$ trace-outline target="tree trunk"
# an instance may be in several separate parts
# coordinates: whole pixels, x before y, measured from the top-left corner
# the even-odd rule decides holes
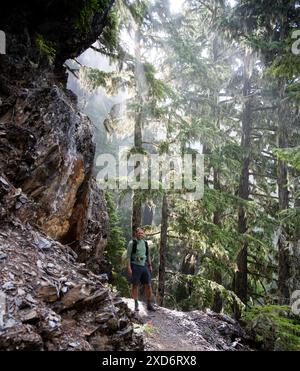
[[[153,224],[154,214],[155,210],[155,206],[153,202],[147,202],[144,204],[143,215],[142,220],[143,226],[152,226]]]
[[[300,216],[298,212],[294,220],[294,234],[293,238],[292,245],[293,254],[291,262],[291,284],[290,293],[295,292],[293,291],[299,290],[300,286]],[[295,201],[295,208],[300,210],[300,180],[299,182],[300,172],[295,170],[295,183],[294,187]]]
[[[216,292],[214,297],[214,301],[211,309],[215,312],[220,313],[223,305],[222,300],[220,293],[221,292]],[[219,190],[220,190],[220,182],[218,169],[214,168],[214,189]],[[213,273],[213,279],[216,283],[221,284],[222,284],[222,275],[219,269],[215,269]],[[220,211],[216,210],[214,213],[213,219],[213,223],[218,226],[222,225],[221,224],[221,218]]]
[[[214,98],[213,117],[215,117],[216,123],[216,128],[220,131],[220,113],[218,108],[220,103],[219,95],[220,93],[218,86],[214,91]],[[212,47],[213,63],[217,65],[220,54],[219,56],[220,36],[216,34],[213,40]],[[222,309],[222,299],[219,291],[216,291],[211,310],[217,313],[220,313]],[[219,191],[221,190],[220,177],[219,169],[214,165],[213,172],[213,177],[214,189]],[[212,274],[212,280],[219,284],[222,284],[222,275],[220,269],[215,268]],[[214,213],[213,218],[213,222],[216,226],[221,227],[221,213],[218,207]],[[216,14],[214,13],[213,17],[216,21]]]
[[[251,140],[252,118],[251,86],[250,61],[251,56],[247,54],[245,58],[244,77],[244,84],[243,88],[244,106],[242,118],[242,137],[241,146],[243,153],[242,170],[239,185],[239,197],[244,200],[248,200],[250,191],[249,186],[249,172],[250,158]],[[235,277],[235,292],[242,302],[247,303],[248,287],[248,271],[247,267],[248,249],[248,243],[244,240],[237,257],[237,271]],[[238,232],[242,235],[246,233],[247,229],[247,218],[244,204],[241,201],[238,211]],[[235,314],[238,319],[240,315],[239,308],[235,304]]]
[[[216,313],[220,313],[221,312],[223,307],[223,303],[221,295],[218,291],[216,294],[215,292],[214,301],[211,310]],[[214,270],[213,275],[213,279],[216,283],[221,284],[222,284],[222,276],[220,271],[218,270]]]
[[[287,226],[286,228],[283,224],[282,227],[278,242],[279,271],[278,274],[278,289],[279,303],[284,305],[289,303],[289,299],[290,295],[288,282],[291,275],[289,252],[286,245],[286,241],[288,236]],[[288,125],[287,127],[289,113],[287,108],[286,102],[284,102],[285,92],[285,83],[282,79],[280,82],[280,106],[278,110],[278,147],[283,149],[288,147]],[[286,161],[278,160],[277,166],[279,206],[279,212],[289,209],[288,173]]]
[[[185,253],[180,269],[180,273],[184,275],[195,275],[196,271],[197,255],[196,255],[192,252],[187,252],[189,253]],[[192,280],[185,279],[184,282],[180,282],[177,286],[175,292],[175,297],[177,302],[179,302],[190,297],[192,294],[193,289],[193,285]],[[184,248],[183,245],[182,248]]]
[[[135,62],[136,60],[135,69],[135,76],[137,84],[137,100],[139,101],[139,105],[135,120],[134,135],[134,148],[141,150],[142,146],[143,138],[142,131],[143,109],[143,87],[140,81],[141,79],[142,67],[141,58],[140,41],[141,37],[139,31],[136,31],[135,39],[136,43],[135,54]],[[133,193],[132,216],[132,229],[133,233],[137,227],[141,226],[142,218],[142,210],[141,191],[136,189]],[[139,166],[137,163],[135,169],[137,170]]]
[[[168,203],[167,194],[164,194],[163,198],[162,209],[161,233],[160,240],[160,250],[159,257],[160,255],[159,268],[158,286],[157,297],[157,304],[162,307],[164,303],[165,287],[165,269],[166,261],[167,241],[168,219]]]
[[[133,200],[133,206],[132,217],[132,231],[134,232],[136,229],[137,228],[141,226],[142,210],[142,203],[140,199],[139,195],[137,191],[134,191]]]
[[[186,253],[184,258],[182,262],[180,272],[185,275],[195,275],[196,266],[197,256],[193,253],[189,253],[191,252],[187,253]]]
[[[133,193],[132,215],[132,228],[133,232],[137,227],[141,226],[142,218],[142,208],[141,191],[139,190],[134,190]],[[135,123],[134,138],[134,145],[137,149],[142,147],[142,138],[141,117],[142,115],[140,111]],[[138,169],[139,165],[137,163],[135,169]]]

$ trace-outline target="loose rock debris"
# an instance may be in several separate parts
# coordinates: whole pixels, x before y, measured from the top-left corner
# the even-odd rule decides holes
[[[97,275],[84,268],[84,264],[75,263],[74,252],[68,247],[50,239],[29,225],[21,227],[10,224],[2,227],[0,233],[0,290],[5,296],[5,311],[2,324],[0,328],[0,350],[139,350],[143,348],[142,336],[134,333],[132,323],[133,315],[131,311],[118,295],[111,290],[107,283],[106,275]]]

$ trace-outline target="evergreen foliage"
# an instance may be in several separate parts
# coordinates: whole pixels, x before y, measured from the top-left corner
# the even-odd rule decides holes
[[[205,155],[204,195],[201,200],[187,201],[180,197],[180,192],[164,191],[158,180],[159,190],[134,191],[134,200],[143,203],[151,200],[157,209],[162,208],[164,196],[168,201],[167,247],[165,253],[165,305],[186,310],[212,308],[217,298],[222,300],[221,310],[228,313],[239,312],[259,338],[268,348],[299,349],[299,324],[287,308],[277,304],[288,304],[293,291],[300,287],[299,249],[300,243],[300,174],[299,89],[300,57],[292,53],[292,32],[300,28],[300,8],[297,1],[263,1],[238,0],[233,8],[227,1],[209,0],[185,0],[181,14],[171,15],[168,1],[118,1],[117,12],[122,21],[120,28],[128,33],[136,46],[131,50],[117,46],[113,59],[118,65],[116,72],[108,73],[83,67],[82,72],[92,91],[102,86],[110,95],[125,87],[130,94],[126,101],[126,118],[140,133],[140,143],[131,145],[130,153],[179,155],[189,153]],[[108,255],[117,272],[121,252],[115,246],[121,246],[122,232],[114,214],[114,205],[109,201],[113,229]],[[159,286],[158,267],[161,260],[160,222],[155,221],[148,232],[153,242],[154,272],[153,284],[155,291]],[[124,233],[129,238],[128,224],[129,210],[119,210]],[[243,266],[244,290],[242,296],[237,283]],[[124,122],[118,121],[114,127],[115,132],[122,129]],[[129,195],[124,192],[120,192],[118,202]],[[151,133],[151,141],[144,141],[145,133]],[[161,135],[154,131],[158,125]]]

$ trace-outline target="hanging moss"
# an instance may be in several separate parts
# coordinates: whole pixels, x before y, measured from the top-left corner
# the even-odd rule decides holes
[[[75,29],[81,33],[85,34],[91,31],[92,23],[93,18],[96,13],[103,14],[107,8],[109,4],[109,0],[86,0],[84,1],[80,1],[79,10],[80,8],[79,15],[75,19]],[[103,31],[101,37],[104,42],[112,48],[117,47],[118,43],[119,27],[119,18],[117,13],[115,10],[111,10],[108,15],[107,18],[106,26]]]
[[[105,40],[105,44],[110,46],[110,48],[117,48],[119,43],[119,33],[120,19],[116,10],[112,10],[109,14],[107,24],[108,22],[109,27],[105,27],[101,36],[102,39]]]
[[[79,31],[86,32],[90,31],[91,27],[91,19],[96,12],[100,10],[100,5],[98,0],[86,0],[88,1],[84,1],[78,17],[75,22],[75,26]]]
[[[46,57],[47,58],[49,63],[51,64],[54,62],[56,54],[56,51],[54,47],[54,44],[46,40],[45,39],[43,35],[39,34],[37,34],[35,41],[41,55]]]
[[[256,342],[259,343],[262,349],[271,351],[275,350],[286,351],[300,351],[300,317],[293,314],[289,306],[273,306],[262,306],[260,307],[256,306],[245,312],[242,319],[245,323],[247,331]]]

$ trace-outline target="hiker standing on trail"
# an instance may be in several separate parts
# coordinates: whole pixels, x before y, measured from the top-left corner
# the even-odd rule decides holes
[[[127,250],[128,266],[128,274],[131,279],[132,287],[132,296],[135,302],[135,311],[139,311],[138,302],[138,292],[140,283],[144,285],[145,293],[147,301],[147,309],[151,311],[155,311],[155,310],[151,302],[152,297],[151,278],[151,274],[152,270],[151,261],[150,257],[148,244],[145,240],[145,234],[143,228],[137,228],[135,231],[133,240],[129,242]]]

